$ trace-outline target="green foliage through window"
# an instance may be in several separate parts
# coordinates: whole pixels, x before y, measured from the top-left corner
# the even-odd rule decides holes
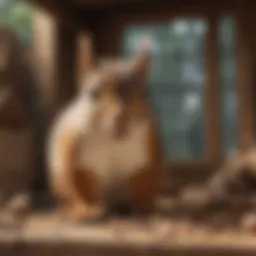
[[[32,38],[32,28],[33,10],[32,6],[29,5],[26,1],[22,0],[0,0],[0,27],[6,27],[12,29],[17,32],[17,33],[23,42],[23,43],[28,44],[31,42]]]

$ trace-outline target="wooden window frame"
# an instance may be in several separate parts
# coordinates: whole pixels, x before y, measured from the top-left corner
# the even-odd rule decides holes
[[[125,27],[135,24],[143,24],[156,21],[158,22],[171,20],[175,18],[201,18],[207,22],[208,28],[206,34],[205,52],[206,66],[206,86],[204,87],[205,93],[205,103],[206,113],[204,118],[205,122],[206,136],[205,140],[206,148],[206,153],[202,158],[189,161],[179,160],[171,160],[169,165],[172,170],[182,172],[182,171],[196,173],[192,170],[203,171],[213,169],[221,162],[221,139],[220,126],[221,118],[219,114],[221,105],[220,102],[220,86],[218,78],[219,74],[218,45],[217,28],[218,30],[218,16],[208,10],[203,11],[203,10],[194,11],[188,10],[182,10],[182,12],[170,12],[170,10],[164,10],[157,12],[153,12],[145,10],[142,14],[141,12],[123,13],[109,14],[106,18],[105,26],[112,28],[109,35],[112,39],[109,44],[101,46],[101,54],[108,55],[120,55],[122,52],[122,32]],[[102,39],[106,37],[107,35],[103,33]]]
[[[222,160],[221,150],[220,117],[220,85],[218,80],[219,76],[217,30],[217,24],[220,17],[224,14],[230,14],[235,18],[236,36],[236,57],[238,112],[238,143],[243,142],[245,133],[255,139],[256,103],[255,104],[254,74],[255,52],[254,47],[256,40],[253,25],[256,24],[256,17],[253,12],[254,8],[253,3],[237,3],[237,1],[218,1],[213,5],[203,1],[196,5],[192,3],[183,6],[182,1],[180,3],[172,1],[166,5],[159,1],[156,8],[145,4],[141,7],[134,6],[126,10],[127,7],[110,8],[99,11],[90,12],[83,21],[84,28],[92,31],[95,38],[96,49],[99,56],[106,55],[119,55],[121,52],[122,28],[128,25],[154,21],[164,21],[176,18],[202,18],[208,21],[208,32],[206,36],[206,62],[207,68],[210,72],[207,76],[207,84],[205,92],[208,112],[205,119],[207,130],[207,135],[206,144],[210,145],[209,149],[206,154],[205,158],[200,161],[184,162],[174,162],[170,163],[171,170],[184,175],[188,178],[201,177],[205,174],[208,175],[210,171],[215,170]],[[68,86],[75,84],[73,80],[72,76],[76,76],[74,68],[68,71],[70,74],[69,82],[65,81],[63,74],[66,74],[67,68],[63,63],[71,63],[68,67],[72,66],[75,49],[75,44],[71,41],[75,38],[77,30],[74,34],[58,22],[56,25],[57,34],[55,35],[57,39],[56,45],[55,68],[57,79],[53,79],[56,91],[63,89],[63,83]],[[62,101],[66,101],[67,95],[73,88],[69,88],[65,92],[61,101],[57,106],[62,105]],[[67,54],[60,54],[65,51],[71,51]]]
[[[256,128],[255,124],[256,119],[255,86],[254,84],[255,80],[255,59],[256,55],[255,47],[256,37],[254,31],[254,26],[256,22],[256,18],[253,12],[253,5],[248,3],[246,4],[238,3],[235,10],[235,17],[237,34],[236,37],[236,45],[237,67],[237,89],[239,104],[239,125],[238,144],[244,144],[249,138],[255,141],[255,136]]]
[[[234,17],[235,23],[236,35],[235,39],[236,49],[235,57],[237,73],[236,82],[238,106],[238,134],[237,143],[241,143],[244,139],[243,134],[246,132],[252,135],[255,133],[254,124],[255,123],[254,116],[255,114],[252,94],[253,90],[253,81],[252,58],[251,54],[252,46],[251,41],[250,30],[246,28],[246,16],[250,7],[247,6],[247,12],[245,7],[230,2],[226,6],[219,4],[214,7],[206,4],[197,6],[176,7],[172,5],[162,6],[160,2],[157,10],[148,6],[139,9],[135,7],[128,10],[119,10],[121,9],[110,10],[101,13],[101,21],[94,26],[93,31],[97,48],[97,53],[101,56],[119,56],[122,52],[122,32],[124,28],[130,25],[156,21],[158,22],[180,18],[201,18],[207,22],[208,27],[206,35],[205,51],[206,67],[206,80],[205,93],[206,113],[205,117],[206,137],[205,141],[207,148],[205,156],[201,160],[185,161],[178,161],[172,160],[169,166],[172,174],[174,172],[189,179],[206,177],[220,165],[223,160],[221,134],[221,85],[219,81],[220,74],[219,61],[218,32],[218,24],[220,19],[225,15],[230,15]]]

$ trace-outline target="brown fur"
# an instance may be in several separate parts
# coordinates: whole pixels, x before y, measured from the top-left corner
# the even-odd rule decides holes
[[[73,134],[64,134],[62,140],[62,144],[60,147],[62,150],[62,156],[65,161],[66,171],[65,169],[65,174],[54,178],[52,186],[54,194],[60,199],[60,202],[63,206],[63,210],[65,215],[74,220],[78,220],[88,218],[93,218],[95,214],[97,216],[99,211],[97,208],[98,201],[99,201],[97,185],[97,178],[90,171],[80,170],[75,169],[73,165],[75,156],[77,152],[77,148],[78,138]]]
[[[77,138],[70,134],[67,134],[62,141],[63,156],[66,162],[66,177],[62,176],[54,180],[56,182],[53,187],[56,195],[62,199],[64,213],[73,220],[90,219],[98,218],[103,215],[103,210],[101,207],[101,203],[99,199],[99,190],[97,177],[90,170],[76,170],[72,165],[74,155],[75,157],[77,146]],[[130,182],[130,188],[132,195],[132,200],[131,205],[133,213],[141,215],[152,213],[154,209],[154,200],[159,190],[161,180],[163,173],[164,162],[159,139],[155,128],[152,124],[152,128],[150,136],[149,145],[152,163],[139,172],[139,174],[133,177]]]
[[[163,172],[163,156],[160,143],[159,135],[157,130],[156,123],[149,105],[142,95],[144,88],[145,73],[147,69],[145,65],[137,68],[141,72],[136,74],[133,84],[135,84],[136,88],[128,88],[122,87],[123,91],[119,92],[120,86],[117,82],[121,72],[130,72],[128,67],[121,71],[111,70],[111,64],[103,68],[97,73],[101,75],[100,100],[100,109],[93,121],[94,130],[100,127],[100,122],[103,118],[110,119],[115,119],[115,126],[114,135],[118,138],[124,136],[127,130],[127,125],[130,121],[139,122],[143,120],[147,120],[151,122],[151,128],[148,141],[150,152],[150,164],[138,172],[138,174],[132,177],[129,184],[132,196],[132,206],[133,212],[140,214],[148,214],[152,212],[154,208],[154,200],[157,194]],[[64,211],[71,219],[78,220],[99,217],[103,212],[99,198],[99,179],[93,174],[92,170],[77,170],[73,163],[78,150],[80,141],[78,135],[63,132],[60,148],[62,157],[65,161],[65,171],[59,176],[53,177],[53,189],[57,197],[62,198],[62,206]],[[87,66],[86,75],[90,74],[92,66],[88,61],[81,62]],[[137,63],[147,63],[147,59],[144,60],[144,54],[137,56],[143,60]],[[79,68],[80,72],[84,68]],[[86,140],[81,143],[87,143]],[[81,91],[84,89],[80,86]],[[88,66],[90,70],[88,73]]]
[[[161,150],[161,145],[157,131],[156,126],[152,123],[152,129],[150,135],[149,145],[151,156],[151,165],[147,167],[143,170],[131,180],[131,187],[133,196],[132,205],[133,212],[140,214],[148,214],[153,212],[155,204],[154,200],[155,200],[160,188],[162,178],[163,178],[164,163],[163,154]]]

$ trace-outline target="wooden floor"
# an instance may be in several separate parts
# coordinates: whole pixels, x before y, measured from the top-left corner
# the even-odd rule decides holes
[[[238,231],[230,230],[215,231],[204,226],[195,225],[184,221],[171,221],[166,219],[156,218],[144,223],[130,220],[113,219],[99,223],[79,225],[72,224],[60,219],[57,214],[51,213],[36,213],[11,227],[0,227],[0,255],[6,256],[21,255],[35,255],[40,256],[59,255],[63,256],[68,255],[129,255],[172,255],[204,255],[256,255],[256,237],[251,234]]]

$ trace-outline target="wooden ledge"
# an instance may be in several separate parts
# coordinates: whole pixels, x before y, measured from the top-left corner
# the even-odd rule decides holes
[[[249,234],[235,232],[230,230],[220,232],[207,230],[205,227],[195,227],[184,222],[171,222],[167,220],[160,219],[154,220],[148,224],[139,223],[129,220],[112,220],[99,224],[74,225],[61,220],[54,214],[37,213],[30,216],[21,224],[13,228],[0,230],[0,255],[27,255],[54,255],[56,254],[65,255],[133,255],[165,255],[171,253],[182,255],[215,255],[221,253],[227,253],[230,255],[256,255],[256,238]]]
[[[16,256],[21,255],[43,255],[47,256],[56,254],[65,255],[132,255],[164,255],[171,253],[186,255],[212,255],[228,253],[230,255],[256,255],[256,236],[231,230],[221,231],[211,231],[205,227],[196,226],[183,222],[172,222],[168,220],[160,219],[156,219],[147,224],[137,222],[130,220],[110,220],[107,222],[95,224],[74,225],[59,219],[57,215],[52,213],[38,213],[32,215],[21,223],[11,228],[4,228],[0,229],[0,255]]]

